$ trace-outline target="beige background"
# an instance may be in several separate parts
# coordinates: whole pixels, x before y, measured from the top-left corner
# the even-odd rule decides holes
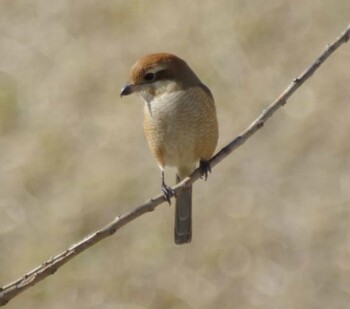
[[[216,99],[220,130],[219,148],[224,146],[249,124],[349,23],[350,2],[346,0],[330,1],[235,0],[219,1],[112,1],[83,0],[77,1],[33,1],[1,0],[0,5],[0,284],[8,283],[121,214],[159,192],[159,170],[148,151],[142,130],[142,106],[137,96],[119,99],[119,90],[127,80],[128,70],[137,58],[150,52],[169,51],[183,57],[211,89]],[[52,276],[13,300],[6,308],[241,308],[349,308],[350,292],[350,49],[348,45],[341,48],[261,131],[215,169],[207,182],[197,182],[194,189],[194,232],[192,245],[178,247],[173,244],[173,209],[165,205],[139,219],[69,263]],[[173,181],[174,175],[169,171],[168,182]]]

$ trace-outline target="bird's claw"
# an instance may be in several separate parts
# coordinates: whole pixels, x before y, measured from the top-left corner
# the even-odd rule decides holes
[[[200,162],[200,166],[199,166],[201,170],[202,176],[200,177],[206,181],[208,177],[208,174],[211,173],[211,167],[208,161],[205,161],[201,160]]]
[[[161,189],[164,195],[165,200],[167,201],[170,206],[171,204],[171,197],[174,196],[175,196],[175,192],[172,188],[168,186],[164,183],[163,183],[161,187]]]

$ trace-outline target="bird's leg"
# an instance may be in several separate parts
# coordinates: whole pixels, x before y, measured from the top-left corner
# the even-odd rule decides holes
[[[205,182],[206,181],[208,177],[208,173],[211,173],[211,167],[208,161],[202,160],[200,160],[200,163],[199,167],[201,170],[202,175],[201,178],[204,178]]]
[[[161,170],[161,189],[164,195],[166,201],[171,205],[171,202],[170,198],[175,195],[175,191],[170,187],[165,184],[164,175],[164,170]]]

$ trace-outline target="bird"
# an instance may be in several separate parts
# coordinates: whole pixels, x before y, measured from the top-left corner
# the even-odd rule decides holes
[[[185,187],[176,194],[164,181],[164,170],[166,166],[176,168],[176,184],[190,175],[195,169],[198,164],[206,181],[209,172],[211,172],[209,161],[213,155],[217,145],[218,137],[218,124],[214,99],[210,90],[199,78],[185,61],[176,55],[169,53],[154,53],[141,57],[131,68],[127,84],[121,89],[120,96],[126,96],[135,93],[144,101],[143,115],[144,113],[143,126],[145,135],[150,149],[161,171],[161,188],[166,200],[170,203],[170,197],[175,195],[176,199],[175,208],[175,217],[174,236],[175,244],[183,244],[191,242],[192,236],[192,185]]]

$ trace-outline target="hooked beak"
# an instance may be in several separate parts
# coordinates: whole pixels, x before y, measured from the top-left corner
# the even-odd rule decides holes
[[[129,95],[133,93],[135,89],[135,86],[132,84],[126,84],[122,89],[121,88],[120,97]]]

